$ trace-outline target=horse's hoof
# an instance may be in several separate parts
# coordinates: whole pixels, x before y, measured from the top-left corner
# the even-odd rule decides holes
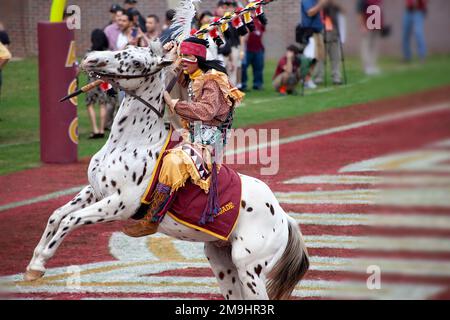
[[[44,273],[43,271],[33,270],[27,270],[24,275],[24,280],[27,281],[34,281],[39,279],[43,277]]]

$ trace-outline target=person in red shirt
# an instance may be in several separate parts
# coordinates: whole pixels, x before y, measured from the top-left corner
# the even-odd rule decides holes
[[[422,61],[426,59],[427,50],[424,31],[424,23],[427,10],[427,0],[405,0],[405,12],[403,20],[403,53],[405,62],[410,62],[412,58],[411,45],[411,37],[413,33],[416,39],[419,57]]]
[[[249,66],[252,66],[253,72],[253,79],[254,77],[253,88],[255,90],[263,90],[263,80],[264,58],[264,53],[265,49],[263,43],[263,35],[265,31],[265,27],[258,19],[254,19],[255,31],[249,33],[247,40],[245,57],[243,62],[242,77],[242,83],[241,90],[245,91],[247,88],[247,83],[248,79],[247,70]]]
[[[283,95],[288,94],[294,93],[295,89],[298,84],[300,80],[300,75],[299,71],[300,65],[299,60],[297,57],[299,53],[299,48],[295,45],[290,45],[287,49],[286,54],[279,60],[273,79],[273,85],[276,91]]]

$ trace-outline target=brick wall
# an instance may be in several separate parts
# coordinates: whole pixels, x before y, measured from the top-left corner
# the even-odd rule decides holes
[[[13,54],[17,56],[37,55],[36,27],[38,21],[48,20],[51,0],[0,0],[0,19],[6,26],[11,36]],[[278,0],[270,5],[266,11],[269,23],[265,39],[268,58],[278,57],[283,51],[285,47],[294,40],[294,30],[299,20],[300,6],[300,0]],[[76,32],[76,37],[79,55],[86,51],[90,43],[90,32],[95,28],[103,28],[109,20],[109,6],[113,3],[123,1],[99,0],[69,0],[67,4],[75,4],[81,7],[82,30]],[[429,12],[426,24],[426,30],[427,40],[430,52],[435,53],[450,52],[450,42],[447,34],[450,29],[450,20],[448,16],[450,9],[450,0],[432,0],[430,4]],[[383,42],[382,49],[385,54],[398,55],[401,51],[401,37],[403,6],[404,0],[385,0],[384,13],[387,23],[392,25],[394,34]],[[348,40],[345,49],[348,54],[358,54],[360,37],[355,10],[356,0],[340,0],[347,10],[348,16]],[[138,8],[144,16],[153,12],[163,19],[164,11],[177,0],[139,0]],[[213,10],[217,0],[203,0],[200,6],[202,10]]]

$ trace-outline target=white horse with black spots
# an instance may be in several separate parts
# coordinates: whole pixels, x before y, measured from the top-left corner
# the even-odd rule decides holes
[[[140,199],[147,187],[158,156],[169,133],[163,120],[133,96],[138,96],[162,111],[164,107],[165,74],[164,67],[169,64],[159,43],[147,48],[128,47],[118,52],[91,52],[82,61],[83,70],[108,77],[108,81],[133,93],[126,96],[117,114],[107,142],[91,160],[88,170],[89,185],[84,188],[70,202],[58,209],[51,215],[24,276],[25,280],[36,280],[44,275],[46,264],[69,233],[84,225],[131,219],[140,206]],[[225,246],[214,237],[179,224],[167,215],[160,225],[158,231],[175,238],[205,243],[205,253],[219,284],[221,292],[226,299],[287,299],[309,268],[308,254],[300,231],[296,222],[284,212],[273,193],[266,184],[255,178],[240,175],[242,183],[241,213],[234,230]]]

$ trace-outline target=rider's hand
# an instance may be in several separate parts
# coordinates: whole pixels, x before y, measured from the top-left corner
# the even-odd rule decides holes
[[[167,43],[163,46],[164,51],[169,52],[170,50],[171,52],[173,48],[177,46],[176,42],[175,41],[171,41]]]
[[[175,105],[173,100],[169,93],[170,92],[165,91],[164,94],[164,98],[166,103],[169,107],[172,113],[175,113]]]

